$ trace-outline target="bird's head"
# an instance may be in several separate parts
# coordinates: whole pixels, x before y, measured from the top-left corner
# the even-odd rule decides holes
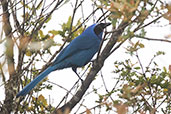
[[[95,39],[98,38],[96,39],[101,40],[102,39],[103,31],[106,27],[110,25],[112,23],[98,23],[94,24],[90,26],[84,31],[82,35],[89,36],[87,38],[93,39],[92,38],[94,39],[95,37]]]
[[[98,36],[101,34],[102,34],[103,30],[108,26],[112,24],[110,23],[100,23],[96,25],[94,29],[95,34]]]

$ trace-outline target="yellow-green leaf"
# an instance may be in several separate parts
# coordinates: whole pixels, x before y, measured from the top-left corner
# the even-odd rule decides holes
[[[49,16],[49,18],[44,22],[47,23],[51,20],[51,16]]]
[[[47,32],[52,34],[55,35],[56,35],[60,33],[56,30],[51,30],[49,31]]]
[[[32,55],[31,51],[26,51],[26,56],[31,56]]]
[[[43,31],[41,30],[39,30],[39,34],[42,39],[44,36]]]

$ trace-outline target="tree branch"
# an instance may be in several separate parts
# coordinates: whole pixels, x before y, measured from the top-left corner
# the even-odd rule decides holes
[[[152,38],[141,36],[137,35],[133,36],[140,39],[143,39],[153,41],[159,41],[164,42],[171,43],[171,41],[169,40],[164,39]]]
[[[13,102],[14,94],[15,90],[12,88],[15,88],[17,78],[16,80],[15,75],[14,59],[14,55],[13,51],[14,43],[12,39],[12,29],[10,21],[10,14],[8,8],[8,1],[6,0],[1,0],[3,14],[2,18],[3,22],[3,29],[5,34],[6,40],[6,53],[5,51],[7,61],[9,76],[10,76],[8,81],[5,85],[5,95],[4,106],[4,110],[0,110],[0,113],[11,113],[12,109],[13,111],[12,105],[13,107]]]
[[[8,10],[8,2],[7,0],[3,0],[1,1],[3,13],[2,20],[3,18],[3,29],[5,33],[6,39],[7,37],[6,44],[7,44],[6,48],[7,46],[6,51],[6,55],[8,67],[8,69],[10,77],[12,76],[15,70],[14,65],[13,50],[14,42],[13,44],[12,37],[12,29],[9,18],[10,16],[10,14]]]

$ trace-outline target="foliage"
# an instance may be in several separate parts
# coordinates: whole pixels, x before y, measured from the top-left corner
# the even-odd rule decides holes
[[[129,111],[127,109],[132,110],[132,113],[148,113],[162,112],[168,114],[169,114],[171,110],[170,99],[170,93],[171,85],[170,81],[171,79],[170,75],[171,75],[170,69],[168,70],[164,66],[162,70],[154,60],[156,58],[160,55],[164,55],[164,52],[160,51],[157,52],[153,57],[149,63],[148,66],[143,67],[138,55],[137,54],[137,50],[131,51],[133,50],[130,50],[131,56],[136,56],[137,58],[137,62],[133,64],[131,59],[127,59],[127,60],[119,62],[117,61],[114,62],[115,69],[113,72],[116,78],[115,74],[119,75],[119,77],[114,79],[119,81],[116,82],[120,82],[117,85],[118,87],[113,88],[112,91],[108,91],[105,95],[100,95],[95,89],[95,93],[99,96],[99,100],[97,101],[96,102],[103,106],[103,104],[106,108],[106,111],[110,110],[114,110],[115,107],[118,113],[119,114],[124,114]],[[167,106],[164,108],[159,108],[163,105]],[[118,98],[114,98],[117,94]],[[131,47],[133,48],[135,45]],[[133,52],[134,54],[131,53]]]

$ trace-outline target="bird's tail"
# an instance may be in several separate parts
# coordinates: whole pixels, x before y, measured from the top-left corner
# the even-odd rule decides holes
[[[51,67],[49,67],[39,75],[32,81],[27,85],[22,89],[24,90],[22,90],[18,93],[16,97],[23,96],[24,96],[30,92],[37,84],[45,78],[48,74],[54,70],[54,68],[50,66]]]

